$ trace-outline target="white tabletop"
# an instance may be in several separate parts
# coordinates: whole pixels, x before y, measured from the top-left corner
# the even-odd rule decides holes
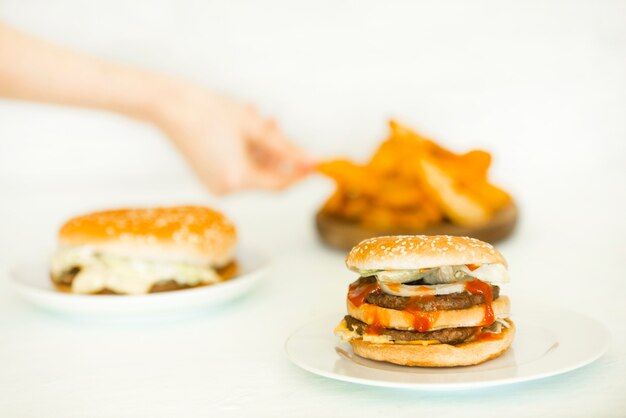
[[[237,220],[245,243],[265,249],[274,259],[274,269],[260,287],[240,300],[189,317],[125,323],[108,323],[56,315],[41,311],[18,299],[2,282],[0,289],[0,318],[4,341],[0,346],[0,413],[4,416],[82,417],[91,416],[204,416],[211,414],[222,416],[374,416],[391,408],[398,416],[433,412],[476,417],[493,414],[512,416],[541,416],[550,410],[550,416],[621,416],[624,407],[625,341],[622,275],[619,271],[618,254],[624,250],[623,239],[612,232],[614,225],[601,217],[595,225],[601,233],[574,234],[541,218],[532,225],[533,210],[527,209],[515,236],[500,246],[512,266],[513,282],[505,289],[515,307],[515,298],[535,298],[541,303],[554,305],[554,309],[569,308],[598,319],[611,329],[613,341],[609,352],[594,364],[564,375],[534,382],[474,391],[427,393],[375,388],[334,381],[305,372],[290,363],[282,349],[286,338],[294,330],[313,319],[336,313],[339,321],[344,308],[346,284],[355,277],[343,267],[344,254],[324,249],[317,240],[311,222],[314,209],[329,187],[320,181],[309,181],[283,196],[241,196],[223,201],[220,206]],[[201,190],[182,185],[180,190],[137,190],[126,192],[47,193],[41,190],[32,194],[3,194],[1,251],[3,271],[13,260],[42,255],[38,250],[51,244],[55,226],[71,213],[117,200],[139,204],[157,204],[165,202],[208,202]]]
[[[480,146],[494,152],[493,178],[513,192],[521,207],[521,220],[514,237],[498,246],[511,265],[512,283],[503,290],[513,301],[530,298],[558,309],[570,309],[599,320],[611,330],[612,342],[606,355],[587,367],[554,378],[481,390],[440,393],[383,389],[333,381],[306,372],[291,364],[282,349],[286,338],[298,327],[321,316],[343,313],[346,284],[355,277],[343,267],[344,254],[324,248],[315,235],[312,216],[333,186],[317,176],[282,194],[249,193],[220,199],[208,197],[160,134],[150,127],[99,113],[3,102],[0,107],[0,417],[273,416],[486,416],[623,417],[626,410],[626,288],[622,260],[626,259],[626,124],[626,35],[624,2],[556,2],[518,3],[486,2],[470,6],[466,3],[400,2],[386,9],[380,2],[315,2],[302,9],[280,0],[248,10],[239,2],[133,2],[131,7],[109,1],[91,6],[68,0],[61,2],[5,2],[3,11],[10,22],[60,42],[99,54],[173,72],[222,87],[235,95],[257,101],[283,121],[287,130],[302,145],[323,156],[366,156],[384,136],[384,119],[393,114],[430,133],[458,152]],[[123,323],[110,323],[45,313],[22,301],[7,287],[7,272],[16,260],[38,257],[53,247],[56,229],[69,215],[108,206],[201,203],[218,207],[236,220],[243,242],[269,252],[274,262],[272,272],[253,293],[226,305],[182,318]]]

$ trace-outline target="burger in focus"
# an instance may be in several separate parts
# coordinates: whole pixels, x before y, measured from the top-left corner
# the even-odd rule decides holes
[[[347,301],[348,314],[335,329],[335,334],[345,341],[350,343],[355,354],[368,359],[408,366],[435,367],[467,366],[481,363],[499,356],[510,347],[516,329],[510,318],[510,303],[508,297],[502,296],[498,285],[509,281],[507,263],[501,254],[490,244],[471,238],[442,235],[434,236],[415,235],[411,236],[386,236],[368,239],[355,246],[347,256],[346,264],[349,269],[358,273],[360,277],[349,286]]]
[[[124,294],[135,295],[192,288],[224,281],[234,276],[237,270],[234,254],[237,238],[235,226],[222,214],[209,208],[197,206],[181,206],[146,209],[125,209],[101,211],[87,214],[70,219],[61,228],[58,234],[58,248],[52,257],[50,275],[53,282],[59,290],[82,294]]]

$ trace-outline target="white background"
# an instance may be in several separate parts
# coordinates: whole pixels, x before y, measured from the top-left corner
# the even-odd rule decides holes
[[[111,416],[374,416],[382,414],[456,416],[623,416],[626,409],[626,344],[623,260],[626,256],[626,1],[498,1],[476,2],[448,1],[229,1],[2,1],[0,18],[32,33],[85,52],[181,76],[258,105],[265,113],[277,116],[293,140],[321,157],[366,158],[385,135],[387,118],[397,117],[459,152],[480,147],[494,154],[493,180],[515,194],[523,213],[516,236],[499,246],[511,264],[513,283],[505,290],[507,294],[575,310],[603,321],[610,329],[614,340],[608,354],[591,366],[557,378],[489,390],[437,394],[378,389],[331,381],[300,370],[288,362],[281,346],[291,331],[312,319],[342,310],[346,285],[353,277],[343,266],[343,255],[320,247],[312,226],[312,214],[332,189],[330,182],[314,177],[281,194],[248,193],[216,200],[205,193],[166,139],[157,129],[119,117],[91,111],[0,101],[0,267],[4,274],[16,259],[27,258],[53,246],[55,230],[66,217],[89,209],[126,205],[200,203],[218,206],[237,221],[244,242],[263,247],[275,260],[274,271],[263,286],[237,302],[186,320],[137,324],[105,324],[51,315],[24,304],[0,281],[0,415],[60,417]]]

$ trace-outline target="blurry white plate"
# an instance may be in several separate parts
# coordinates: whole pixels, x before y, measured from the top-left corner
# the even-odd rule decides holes
[[[572,312],[552,311],[532,306],[532,309],[517,309],[512,318],[515,322],[517,330],[512,346],[500,357],[475,366],[451,368],[431,368],[407,367],[365,359],[355,355],[349,344],[340,342],[332,331],[344,315],[320,319],[305,326],[290,336],[286,343],[285,349],[292,362],[310,372],[334,379],[368,385],[427,390],[468,389],[513,383],[548,377],[567,372],[586,365],[599,358],[609,348],[609,332],[600,322]]]
[[[17,264],[10,273],[10,280],[13,288],[26,300],[42,308],[60,313],[111,316],[134,314],[177,313],[191,309],[212,306],[235,298],[249,291],[267,273],[269,265],[268,259],[260,253],[248,249],[238,250],[236,257],[240,273],[228,281],[212,285],[189,289],[143,295],[82,295],[61,292],[55,289],[49,277],[49,262],[41,257],[32,262]]]

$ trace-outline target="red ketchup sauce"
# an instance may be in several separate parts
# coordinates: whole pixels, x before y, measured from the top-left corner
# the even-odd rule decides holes
[[[466,267],[471,271],[473,271],[479,268],[480,266],[481,265],[473,264],[466,264]]]
[[[387,285],[390,290],[395,292],[399,292],[401,288],[401,283],[388,283]]]
[[[430,312],[426,312],[418,309],[418,305],[413,303],[409,303],[405,310],[413,316],[413,328],[420,332],[424,332],[429,331],[436,320],[438,316],[438,312],[434,311]],[[411,301],[418,299],[422,300],[429,298],[434,298],[434,296],[423,296],[421,297],[417,297],[411,298]]]
[[[380,288],[377,282],[369,283],[362,283],[359,281],[349,284],[348,297],[349,301],[356,307],[360,307],[364,303],[367,296],[371,293],[380,289]]]
[[[490,285],[482,281],[476,279],[471,281],[465,282],[465,288],[468,292],[472,294],[483,295],[484,300],[485,310],[483,318],[481,325],[488,326],[492,324],[495,320],[494,312],[492,306],[493,296],[492,289]]]
[[[368,326],[365,332],[367,334],[376,336],[381,335],[382,331],[385,327],[380,323],[380,319],[377,315],[376,317],[375,315],[373,323],[369,325]]]
[[[420,332],[424,332],[429,331],[436,320],[439,313],[435,311],[431,312],[427,312],[419,310],[419,305],[409,302],[404,311],[412,315],[412,325],[414,329]],[[381,290],[377,282],[369,283],[355,282],[349,285],[348,295],[348,299],[355,307],[359,307],[364,304],[367,297],[370,293]],[[378,317],[379,309],[376,309],[369,313],[372,317],[372,321],[365,332],[370,335],[380,335],[384,327],[382,324],[382,318]],[[434,295],[430,296],[411,297],[411,301],[417,300],[424,301],[424,299],[435,299]],[[398,288],[401,285],[397,284]]]
[[[477,337],[478,340],[483,341],[488,341],[499,340],[503,338],[503,333],[497,334],[487,331],[480,333]]]
[[[359,307],[365,303],[367,296],[371,293],[379,290],[380,288],[377,282],[371,283],[365,283],[355,282],[350,284],[348,292],[348,299],[354,306]],[[366,334],[371,335],[380,335],[384,327],[380,318],[376,311],[373,311],[372,321],[365,331]]]

